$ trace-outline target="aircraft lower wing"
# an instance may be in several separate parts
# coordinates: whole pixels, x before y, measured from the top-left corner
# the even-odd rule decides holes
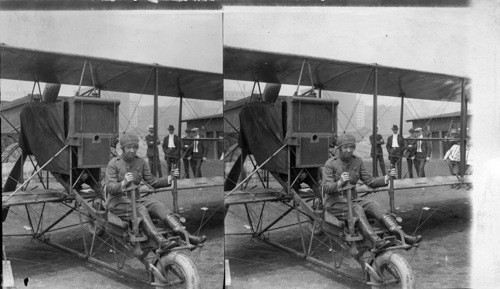
[[[377,92],[379,95],[399,97],[403,92],[407,98],[448,101],[460,101],[462,90],[462,81],[466,93],[469,99],[470,80],[465,77],[390,67],[374,64],[367,64],[350,62],[306,56],[266,52],[232,47],[224,47],[224,78],[236,80],[297,85],[300,78],[300,85],[313,86],[324,90],[366,94],[374,94],[374,69],[377,69]]]
[[[231,195],[226,194],[225,201],[226,206],[241,204],[263,202],[269,202],[285,200],[291,200],[291,197],[285,196],[282,189],[267,189],[257,188],[259,189],[245,190],[240,190],[234,191]],[[443,177],[432,177],[422,178],[402,179],[394,180],[394,190],[414,189],[439,186],[445,186],[463,183],[458,180],[456,176],[445,176]],[[356,187],[358,194],[382,192],[388,190],[388,187],[383,187],[372,189],[364,185]],[[466,176],[464,180],[465,183],[470,183],[470,179]]]
[[[94,87],[108,91],[153,95],[155,91],[154,70],[158,68],[158,76],[159,82],[158,91],[159,95],[177,97],[181,92],[185,98],[205,100],[222,100],[223,96],[222,85],[223,81],[222,74],[150,64],[129,62],[88,56],[49,52],[15,47],[0,44],[0,62],[1,78],[8,79],[74,85],[79,85],[82,80],[82,86]],[[82,79],[82,70],[85,74]]]
[[[61,191],[61,189],[33,189],[35,190],[23,191],[18,191],[11,197],[12,192],[6,192],[2,193],[2,207],[15,206],[44,203],[53,203],[57,202],[70,201],[74,199],[74,198],[68,195],[65,191]],[[97,196],[94,192],[90,192],[85,194],[85,198],[93,198]]]
[[[73,200],[73,198],[60,188],[58,189],[37,189],[26,191],[19,191],[11,197],[12,192],[6,192],[2,193],[2,206],[16,206],[30,204],[54,202],[59,202]],[[223,186],[223,180],[220,176],[218,177],[199,178],[178,180],[177,186],[178,190],[200,189],[212,187]],[[173,187],[164,188],[152,190],[145,186],[141,187],[141,193],[156,193],[168,191],[172,191]],[[97,196],[91,189],[81,191],[83,198],[93,198]]]

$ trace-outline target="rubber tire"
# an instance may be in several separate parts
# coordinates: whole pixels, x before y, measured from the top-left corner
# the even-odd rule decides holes
[[[176,265],[183,271],[186,282],[183,288],[192,289],[200,289],[200,279],[196,267],[194,263],[190,258],[183,254],[179,252],[174,251],[169,253],[161,258],[158,262],[156,266],[159,271],[163,273],[163,268],[169,265]],[[161,283],[155,275],[154,280],[155,283]],[[167,287],[161,286],[155,286],[158,289]]]
[[[400,278],[401,283],[387,286],[372,286],[372,289],[390,288],[413,289],[415,288],[415,278],[412,270],[408,261],[401,255],[393,251],[387,251],[377,257],[375,263],[374,261],[372,265],[377,272],[380,272],[380,268],[386,267],[384,265],[391,264],[396,269],[398,274]]]

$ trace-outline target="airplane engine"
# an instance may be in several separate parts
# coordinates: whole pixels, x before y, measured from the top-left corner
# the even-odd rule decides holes
[[[330,139],[337,134],[337,109],[338,101],[328,100],[306,97],[291,97],[282,102],[283,119],[286,119],[285,137],[287,142],[295,152],[295,162],[294,166],[299,168],[316,167],[322,167],[328,158],[328,151]]]
[[[80,182],[84,182],[93,187],[98,186],[100,175],[100,168],[106,166],[110,159],[110,149],[112,140],[118,136],[118,126],[119,100],[113,100],[83,97],[62,97],[56,102],[29,102],[22,110],[20,116],[21,125],[20,144],[24,155],[34,155],[40,167],[46,164],[44,169],[51,172],[59,181],[68,182],[71,171],[74,181],[86,168],[92,177],[87,174],[87,179],[80,178]]]

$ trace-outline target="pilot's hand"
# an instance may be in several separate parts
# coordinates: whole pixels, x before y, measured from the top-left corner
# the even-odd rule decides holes
[[[186,158],[189,160],[191,160],[191,157]]]
[[[397,177],[396,170],[395,168],[391,168],[393,169],[389,169],[386,176],[385,177],[385,183],[388,183],[389,182],[389,178],[391,177],[395,178]]]
[[[345,185],[344,184],[350,180],[350,174],[347,172],[343,172],[340,177],[339,184],[341,186]]]
[[[203,157],[203,162],[205,162],[207,158],[205,157]]]
[[[125,174],[124,179],[122,182],[122,186],[124,187],[131,183],[133,180],[133,174],[130,172],[129,172]]]
[[[431,157],[426,157],[426,162],[429,162],[430,158]]]
[[[179,177],[179,170],[180,169],[176,168],[172,170],[171,175],[175,177]]]

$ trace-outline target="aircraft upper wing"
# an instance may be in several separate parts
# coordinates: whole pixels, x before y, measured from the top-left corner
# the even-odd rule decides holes
[[[82,86],[94,86],[90,72],[91,66],[96,87],[102,90],[152,95],[155,93],[154,76],[153,70],[158,67],[159,73],[159,95],[177,97],[180,90],[185,98],[208,100],[222,100],[223,96],[222,85],[223,79],[221,74],[149,64],[138,63],[86,56],[49,52],[13,47],[0,43],[0,55],[1,59],[0,74],[1,78],[9,79],[73,85],[79,85],[85,61],[87,61]]]
[[[228,79],[297,85],[302,70],[301,85],[311,86],[311,77],[309,71],[309,66],[312,76],[312,80],[315,87],[330,91],[336,91],[367,94],[374,94],[374,76],[373,69],[378,69],[378,86],[377,91],[378,95],[399,97],[402,92],[409,98],[433,100],[461,101],[462,82],[464,82],[465,91],[469,99],[470,80],[464,77],[381,66],[376,64],[365,64],[295,55],[274,53],[231,47],[224,47],[224,78]]]

